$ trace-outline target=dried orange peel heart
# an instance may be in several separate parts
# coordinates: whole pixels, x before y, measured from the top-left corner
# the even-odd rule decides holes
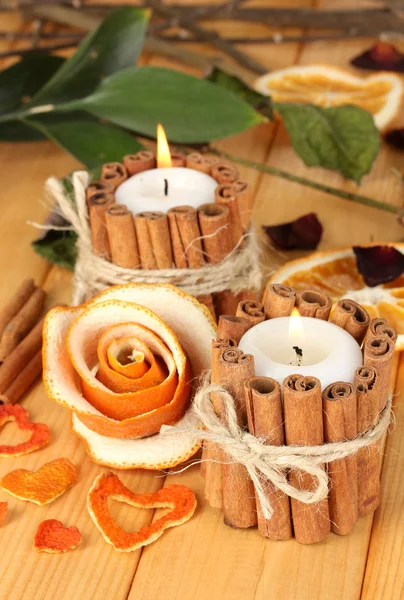
[[[159,538],[167,528],[183,524],[190,519],[196,509],[196,498],[192,491],[185,486],[175,485],[169,486],[160,490],[156,493],[136,494],[125,487],[118,477],[112,473],[103,473],[96,478],[88,494],[87,503],[89,514],[107,542],[111,544],[117,550],[123,552],[133,551],[150,544]],[[173,508],[170,512],[151,524],[142,528],[137,532],[133,533],[127,532],[121,528],[111,516],[108,507],[108,498],[112,498],[139,508]]]
[[[160,430],[165,425],[178,427],[189,405],[192,380],[210,366],[211,340],[216,334],[216,329],[208,310],[195,299],[171,285],[128,284],[109,288],[84,305],[73,308],[55,308],[47,315],[44,326],[44,384],[49,397],[73,411],[73,428],[85,441],[90,454],[97,462],[119,468],[133,468],[139,466],[152,469],[178,464],[197,451],[199,444],[184,433],[180,444],[160,444]],[[142,446],[135,443],[140,439],[148,442],[153,437],[153,448],[147,443],[145,453]]]
[[[8,502],[0,502],[0,524],[4,519],[8,509]]]
[[[81,534],[77,527],[73,526],[65,528],[61,522],[55,519],[49,519],[40,523],[36,532],[34,542],[34,550],[50,553],[62,553],[77,547],[82,540]]]
[[[19,429],[23,431],[31,431],[32,435],[28,441],[15,445],[0,445],[0,457],[16,457],[24,455],[34,451],[48,444],[50,437],[50,431],[47,425],[40,423],[31,422],[28,417],[28,413],[22,406],[6,404],[0,406],[0,429],[5,423],[14,421]]]
[[[41,506],[49,503],[53,501],[61,495],[77,481],[77,475],[75,466],[69,459],[63,458],[59,458],[44,465],[36,472],[23,469],[18,469],[11,472],[4,476],[0,483],[1,487],[12,495],[23,500],[32,502]]]

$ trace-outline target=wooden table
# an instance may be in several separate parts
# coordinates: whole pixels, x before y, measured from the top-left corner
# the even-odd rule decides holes
[[[221,512],[205,505],[202,481],[197,465],[182,474],[163,475],[139,470],[119,474],[126,486],[138,492],[154,491],[171,482],[188,485],[198,496],[198,508],[193,518],[183,526],[170,530],[159,540],[144,550],[127,554],[119,553],[105,543],[86,511],[86,494],[93,480],[103,469],[88,460],[82,443],[71,433],[68,413],[48,399],[39,381],[22,403],[34,419],[48,424],[52,433],[51,443],[44,449],[24,457],[0,460],[0,476],[16,468],[36,469],[46,462],[65,455],[79,467],[78,484],[52,504],[42,507],[20,501],[0,491],[0,501],[9,500],[9,512],[0,530],[0,600],[91,600],[206,600],[272,600],[404,599],[404,477],[404,408],[400,394],[404,389],[404,359],[401,359],[396,378],[395,427],[388,439],[384,458],[382,504],[376,514],[359,521],[351,535],[342,537],[331,534],[325,542],[312,546],[301,546],[294,541],[272,542],[259,536],[256,530],[238,531],[223,525]],[[49,293],[49,305],[71,299],[70,273],[48,265],[33,253],[29,243],[37,234],[28,221],[43,222],[49,207],[41,200],[44,180],[50,175],[63,176],[79,165],[73,159],[49,142],[29,144],[0,144],[1,173],[0,252],[0,302],[4,301],[24,277],[33,276]],[[377,240],[400,240],[404,233],[390,214],[361,206],[273,177],[242,169],[243,174],[255,187],[255,218],[258,225],[285,221],[315,210],[325,227],[322,249]],[[334,173],[320,169],[307,169],[292,150],[283,129],[274,125],[263,125],[219,144],[221,148],[348,190],[357,190],[356,186]],[[332,43],[318,42],[304,45],[250,46],[245,49],[270,69],[321,61],[345,66],[353,55],[369,46],[371,39]],[[384,146],[370,175],[364,178],[359,192],[387,203],[402,204],[402,188],[391,167],[402,168],[402,156]],[[84,541],[75,551],[60,555],[39,554],[31,547],[38,522],[49,517],[80,527]],[[111,510],[122,526],[134,530],[157,518],[160,512],[137,510],[114,502]],[[303,0],[289,5],[353,8],[350,1],[325,0],[317,2]],[[19,17],[2,13],[1,28],[23,27]],[[222,28],[228,34],[242,34],[246,25],[223,23]],[[149,55],[143,57],[144,62],[169,65],[168,61]],[[2,433],[3,439],[15,434],[14,440],[21,437],[10,424]],[[266,28],[248,26],[249,31],[262,35]],[[2,41],[0,48],[6,50],[11,43]],[[276,3],[257,0],[257,4],[268,5]]]

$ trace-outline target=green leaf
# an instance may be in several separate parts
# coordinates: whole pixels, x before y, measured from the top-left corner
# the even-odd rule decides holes
[[[24,121],[52,140],[84,164],[89,168],[94,168],[105,162],[121,161],[124,155],[134,153],[144,148],[134,136],[114,126],[103,123],[84,113],[74,113],[66,115],[51,115],[47,114],[28,119]]]
[[[130,66],[135,65],[142,49],[150,12],[144,9],[133,7],[123,7],[111,13],[100,25],[82,41],[75,53],[55,74],[33,99],[31,106],[36,106],[40,104],[57,103],[86,96],[94,90],[103,78]]]
[[[53,264],[73,270],[74,268],[77,257],[77,250],[76,246],[77,236],[74,232],[49,230],[41,239],[35,240],[32,244],[35,251],[49,262]]]
[[[223,87],[241,98],[249,104],[256,110],[269,119],[273,118],[272,102],[270,97],[259,93],[247,86],[242,80],[235,76],[229,74],[217,67],[214,67],[206,79],[214,83]]]
[[[177,71],[155,67],[127,68],[104,80],[94,93],[81,101],[73,102],[60,107],[63,111],[75,108],[86,111],[133,131],[149,136],[155,136],[157,123],[162,122],[170,140],[180,143],[199,143],[229,136],[242,131],[262,121],[262,117],[246,103],[227,90],[208,82]]]
[[[42,141],[48,139],[41,132],[30,127],[24,123],[19,121],[15,121],[11,122],[0,124],[0,141],[7,142],[19,142]]]
[[[358,107],[349,105],[336,107],[322,108],[312,105],[305,105],[290,103],[274,103],[274,108],[281,114],[286,128],[290,136],[293,147],[307,166],[318,166],[340,171],[346,178],[350,178],[359,183],[363,175],[369,172],[379,150],[380,144],[380,135],[374,123],[372,115]]]

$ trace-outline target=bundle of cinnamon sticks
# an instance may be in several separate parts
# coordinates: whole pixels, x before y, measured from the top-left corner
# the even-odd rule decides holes
[[[2,403],[7,402],[13,404],[19,400],[41,373],[42,369],[42,331],[43,323],[42,316],[46,295],[45,291],[35,285],[33,279],[27,279],[22,282],[9,301],[0,311],[0,393],[2,397]]]
[[[218,337],[213,342],[211,382],[222,386],[233,396],[239,425],[268,444],[276,446],[308,446],[351,440],[374,426],[387,402],[397,333],[384,319],[370,319],[365,309],[352,300],[340,300],[331,311],[332,301],[325,294],[310,290],[298,292],[288,286],[276,284],[268,287],[262,304],[255,302],[239,302],[236,316],[220,316],[218,326]],[[358,519],[374,511],[380,503],[381,441],[343,459],[335,460],[326,465],[330,484],[328,498],[313,504],[307,504],[287,496],[268,481],[262,483],[275,513],[270,519],[266,519],[245,466],[228,458],[223,448],[208,442],[204,444],[202,465],[205,478],[205,495],[211,506],[223,508],[225,524],[246,529],[257,524],[262,535],[274,540],[284,540],[294,536],[299,542],[307,544],[323,540],[330,531],[342,535],[349,533]],[[245,332],[265,319],[289,316],[296,305],[304,315],[330,321],[348,331],[362,347],[364,365],[355,371],[354,383],[336,382],[322,391],[320,380],[309,376],[291,375],[280,384],[272,378],[255,376],[253,356],[244,354],[237,346]],[[313,490],[317,482],[312,476],[292,468],[287,474],[289,483],[299,490]],[[213,409],[222,421],[226,418],[220,394],[212,394]]]
[[[130,269],[155,270],[177,268],[199,269],[206,264],[217,264],[223,261],[241,241],[250,223],[252,194],[250,184],[239,179],[239,173],[233,164],[196,153],[185,155],[178,153],[172,154],[173,167],[186,167],[206,173],[215,179],[218,184],[213,201],[196,209],[190,206],[180,206],[170,209],[167,213],[146,211],[133,215],[124,205],[116,204],[114,192],[128,177],[156,167],[156,157],[151,151],[141,151],[136,154],[124,156],[122,163],[103,164],[100,181],[91,182],[86,191],[93,247],[94,253],[118,266]],[[209,308],[214,317],[227,313],[234,314],[238,303],[241,299],[254,297],[249,293],[235,295],[227,289],[214,295],[206,294],[198,298]]]

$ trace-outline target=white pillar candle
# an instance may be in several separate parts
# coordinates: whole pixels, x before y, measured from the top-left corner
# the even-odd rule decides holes
[[[213,178],[206,174],[189,168],[175,167],[173,168],[161,168],[151,169],[132,176],[118,187],[115,193],[116,203],[125,205],[134,215],[140,212],[149,211],[157,211],[166,212],[171,208],[182,205],[187,205],[197,208],[203,204],[214,202],[215,198],[215,190],[218,184]]]
[[[246,332],[240,341],[239,347],[243,352],[254,356],[256,376],[272,377],[281,384],[285,378],[292,374],[310,375],[316,377],[321,381],[322,389],[335,382],[340,381],[353,383],[355,369],[363,364],[362,352],[356,340],[343,329],[332,323],[318,319],[296,316],[270,319],[256,325]]]

